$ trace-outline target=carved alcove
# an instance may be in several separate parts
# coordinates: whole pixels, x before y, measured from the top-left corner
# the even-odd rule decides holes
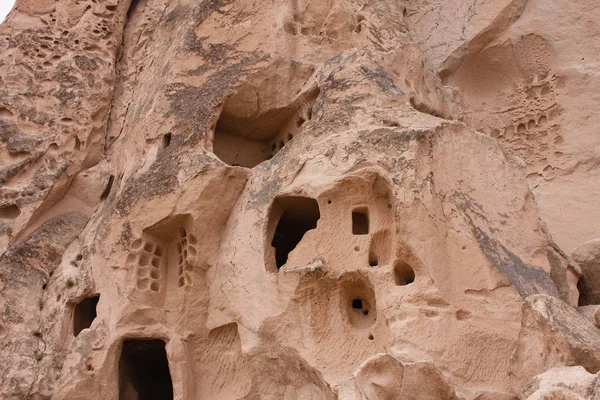
[[[176,298],[181,295],[181,290],[194,284],[194,269],[196,265],[198,240],[190,231],[191,227],[191,218],[187,215],[177,215],[166,218],[154,225],[144,230],[141,238],[134,241],[127,260],[134,282],[133,296],[139,300],[157,307],[163,307],[167,299],[172,297]]]
[[[291,252],[299,245],[306,233],[316,228],[320,215],[320,211],[318,203],[315,199],[303,196],[277,196],[273,202],[269,210],[267,226],[267,245],[265,262],[268,270],[273,271],[278,270],[285,265]]]
[[[164,341],[159,339],[128,339],[123,342],[119,363],[119,400],[173,400],[173,386]]]
[[[320,91],[316,86],[306,85],[314,71],[314,67],[281,57],[249,77],[234,89],[234,93],[226,99],[220,112],[209,129],[207,146],[220,160],[229,165],[251,168],[269,159],[282,150],[287,143],[300,133],[304,124],[312,118],[312,111]]]

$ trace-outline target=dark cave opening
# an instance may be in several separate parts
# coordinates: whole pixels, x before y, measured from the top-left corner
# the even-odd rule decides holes
[[[172,382],[165,347],[165,342],[158,339],[142,339],[138,340],[126,340],[123,344],[119,368],[119,400],[173,400],[173,391]]]
[[[276,199],[274,209],[284,210],[277,224],[271,244],[275,249],[275,256],[277,269],[281,268],[287,261],[289,253],[299,244],[306,232],[316,228],[320,215],[319,206],[315,199],[304,197],[295,196],[291,197],[284,197]]]
[[[81,331],[90,327],[97,315],[96,308],[99,301],[100,295],[92,297],[86,298],[76,305],[75,306],[73,320],[73,332],[74,336],[78,336]]]
[[[369,222],[368,209],[364,208],[357,208],[352,213],[352,230],[354,235],[365,235],[369,233]]]

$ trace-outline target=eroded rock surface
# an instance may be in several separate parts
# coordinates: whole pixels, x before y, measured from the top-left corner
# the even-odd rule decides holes
[[[575,249],[573,253],[573,258],[580,265],[582,272],[582,276],[578,284],[578,288],[580,293],[579,300],[579,305],[583,306],[592,305],[600,305],[600,238],[585,243]]]
[[[572,366],[579,365],[594,373],[600,371],[600,330],[591,322],[581,315],[576,310],[555,297],[540,294],[528,297],[523,306],[522,327],[518,345],[515,350],[513,361],[514,366],[513,371],[516,376],[520,378],[529,377],[555,366]]]
[[[596,293],[598,257],[571,251],[596,235],[599,191],[587,185],[597,177],[598,143],[596,136],[600,14],[591,0],[568,6],[535,0],[488,2],[309,0],[278,2],[242,0],[125,0],[20,1],[0,29],[0,357],[0,398],[13,399],[241,399],[480,399],[550,398],[563,389],[583,398],[578,387],[562,387],[553,367],[585,366],[585,379],[600,369],[600,341]]]
[[[526,385],[521,394],[520,398],[529,400],[572,399],[594,400],[600,398],[600,376],[592,374],[587,371],[581,366],[575,367],[559,367],[551,369],[537,376],[530,382]]]

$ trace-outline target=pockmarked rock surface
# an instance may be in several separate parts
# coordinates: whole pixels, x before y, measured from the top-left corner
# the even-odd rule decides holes
[[[450,400],[597,399],[600,362],[598,162],[600,143],[597,137],[600,76],[600,10],[592,0],[560,3],[540,0],[486,1],[301,0],[286,2],[244,0],[20,0],[0,28],[0,353],[0,399],[128,400],[159,399],[446,399]]]

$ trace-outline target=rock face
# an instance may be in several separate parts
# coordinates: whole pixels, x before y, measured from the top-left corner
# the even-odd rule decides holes
[[[595,400],[600,398],[600,376],[589,373],[582,366],[576,367],[559,367],[551,369],[537,376],[530,382],[526,385],[521,394],[521,399],[535,400],[552,399]]]
[[[20,0],[0,29],[0,357],[0,399],[26,399],[439,399],[596,398],[596,381],[566,388],[572,393],[543,394],[563,388],[555,368],[568,366],[587,379],[600,368],[600,331],[596,325],[597,253],[570,250],[598,234],[600,190],[589,185],[598,176],[598,114],[600,11],[591,0],[558,4],[537,0],[487,2],[307,0],[289,2],[206,0],[39,0]]]
[[[579,301],[579,305],[583,306],[594,305],[600,305],[600,238],[585,243],[575,249],[573,255],[574,260],[578,263],[582,271],[581,279],[579,280],[578,287],[580,294]]]
[[[600,371],[600,330],[573,308],[555,297],[540,294],[528,297],[523,305],[522,326],[518,343],[513,356],[513,374],[518,378],[526,379],[557,365],[580,365],[589,371],[596,372]]]

